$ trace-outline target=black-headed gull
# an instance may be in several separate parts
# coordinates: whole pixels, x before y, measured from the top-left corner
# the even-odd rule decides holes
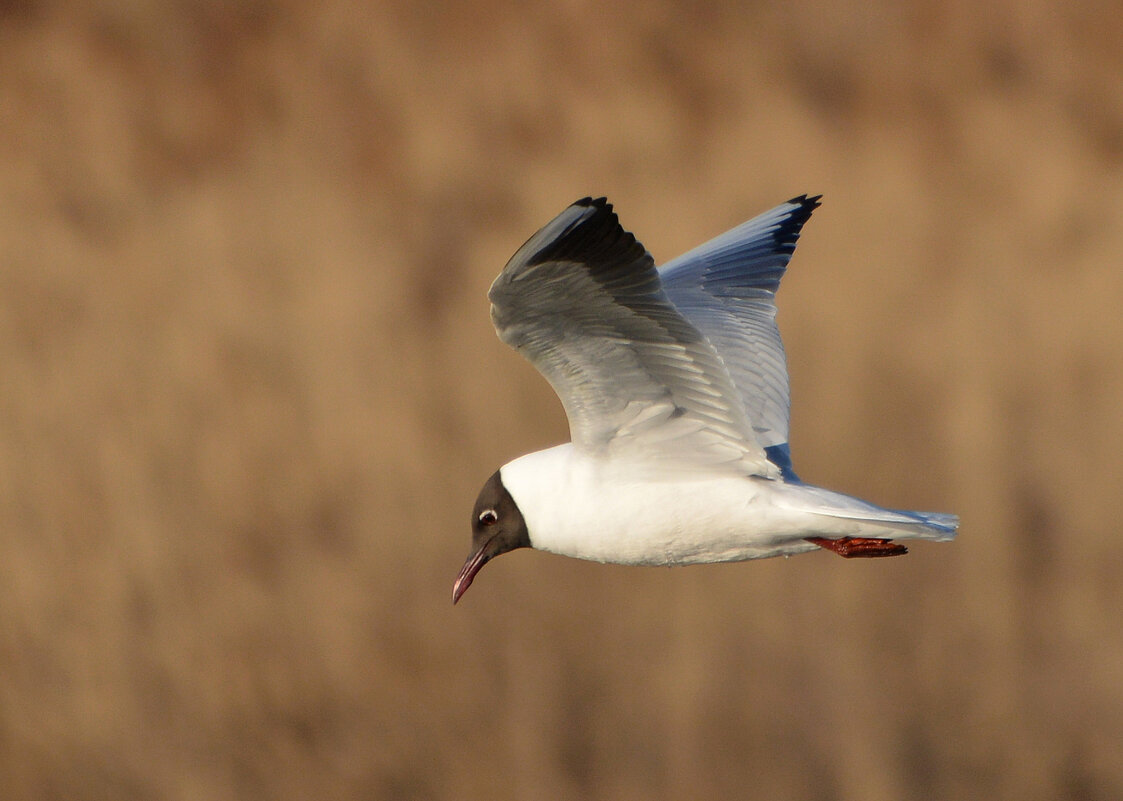
[[[884,509],[860,499],[803,483],[793,471],[788,443],[789,382],[773,299],[804,224],[820,198],[800,196],[745,223],[657,269],[643,245],[622,228],[606,199],[580,199],[540,230],[517,251],[490,288],[491,317],[501,340],[518,350],[543,374],[563,401],[573,441],[515,459],[492,474],[481,491],[472,514],[472,549],[452,589],[455,604],[487,560],[525,546],[593,561],[638,565],[679,565],[744,560],[794,554],[824,548],[843,556],[892,556],[907,552],[897,539],[950,540],[959,524],[955,515]]]

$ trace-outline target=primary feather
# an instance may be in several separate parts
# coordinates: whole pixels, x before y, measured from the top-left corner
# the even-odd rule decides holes
[[[775,294],[793,253],[802,228],[821,199],[804,195],[793,199],[709,241],[660,267],[659,272],[666,294],[678,310],[704,334],[717,351],[734,382],[744,410],[753,427],[755,437],[782,469],[791,470],[788,446],[790,391],[784,348],[776,321]]]

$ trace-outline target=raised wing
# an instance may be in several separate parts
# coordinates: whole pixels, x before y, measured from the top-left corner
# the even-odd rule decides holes
[[[775,293],[793,252],[803,224],[809,219],[821,196],[811,197],[804,195],[781,205],[729,231],[658,268],[667,298],[710,341],[723,361],[736,386],[744,410],[760,443],[788,477],[793,477],[788,446],[790,391],[784,350],[776,321]]]
[[[492,318],[501,339],[521,352],[550,382],[565,406],[574,446],[588,452],[605,452],[650,463],[682,462],[692,465],[711,465],[772,477],[780,475],[754,437],[735,387],[714,347],[667,299],[650,255],[633,235],[623,230],[606,199],[583,199],[572,205],[532,237],[515,254],[489,290]]]

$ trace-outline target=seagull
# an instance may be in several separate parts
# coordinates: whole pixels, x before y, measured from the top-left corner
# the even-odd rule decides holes
[[[822,197],[803,194],[657,268],[646,248],[624,229],[606,198],[578,200],[536,233],[513,256],[489,289],[492,321],[500,339],[517,350],[542,373],[562,401],[570,426],[571,442],[525,455],[502,466],[483,484],[472,513],[472,548],[452,587],[455,604],[485,564],[498,555],[523,547],[604,563],[668,566],[760,559],[824,549],[844,557],[886,557],[908,552],[896,539],[951,540],[958,531],[956,515],[886,509],[857,498],[802,482],[794,471],[788,442],[790,395],[785,354],[776,321],[775,295],[803,227]]]

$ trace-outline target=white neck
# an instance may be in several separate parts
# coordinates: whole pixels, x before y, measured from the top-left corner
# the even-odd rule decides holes
[[[575,457],[571,443],[557,446],[525,455],[505,464],[500,471],[501,481],[516,503],[526,522],[532,547],[558,552],[548,546],[556,539],[557,530],[568,518],[561,507],[565,500],[573,491],[575,483],[574,466],[584,461]]]

